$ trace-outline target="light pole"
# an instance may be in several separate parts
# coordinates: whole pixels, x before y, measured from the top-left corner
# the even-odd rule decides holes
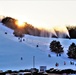
[[[33,75],[33,73],[35,66],[35,56],[33,56],[33,69],[31,69],[31,75]]]
[[[33,56],[33,68],[35,68],[35,56]]]

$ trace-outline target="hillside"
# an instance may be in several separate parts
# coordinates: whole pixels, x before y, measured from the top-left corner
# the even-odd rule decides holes
[[[76,64],[76,60],[71,59],[67,58],[67,55],[66,55],[68,47],[72,42],[76,42],[76,40],[74,39],[69,40],[71,39],[54,38],[49,37],[51,38],[38,37],[36,36],[24,35],[26,36],[22,38],[26,40],[21,42],[20,42],[17,37],[14,37],[13,33],[12,35],[13,31],[14,30],[8,29],[10,28],[4,27],[0,22],[0,70],[4,70],[3,71],[11,69],[12,70],[28,69],[33,67],[33,56],[35,56],[35,67],[39,69],[40,66],[47,66],[47,69],[52,68],[65,69],[67,68],[76,69],[76,66],[74,65],[70,65],[70,61],[74,61]],[[64,48],[65,52],[63,53],[61,57],[57,57],[55,53],[50,52],[49,45],[52,40],[59,40]],[[59,64],[59,65],[57,68],[55,65],[56,62],[60,63]],[[48,54],[51,54],[51,57],[48,57]],[[66,61],[66,65],[64,65],[64,61]],[[36,45],[39,45],[39,47],[36,47]],[[21,58],[22,56],[23,60],[21,60]],[[7,32],[7,34],[4,33]]]

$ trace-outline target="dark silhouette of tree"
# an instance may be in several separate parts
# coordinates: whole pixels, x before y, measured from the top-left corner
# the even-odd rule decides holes
[[[59,53],[63,53],[64,51],[62,46],[59,41],[53,40],[50,44],[50,49],[53,53],[54,52],[58,54]]]
[[[68,51],[68,53],[67,54],[69,58],[71,58],[76,59],[76,47],[75,43],[73,43],[69,46]]]
[[[15,29],[13,33],[15,37],[20,37],[20,38],[24,37],[24,33],[25,33],[24,29]]]
[[[6,26],[12,29],[16,29],[17,27],[17,25],[15,23],[16,19],[10,17],[6,17],[4,18],[3,18],[1,22]]]
[[[75,36],[76,32],[76,26],[66,26],[67,29],[69,33],[71,39],[72,38],[76,38],[76,34]]]

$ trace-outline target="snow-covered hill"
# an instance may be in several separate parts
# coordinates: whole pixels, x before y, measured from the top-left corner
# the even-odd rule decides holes
[[[74,39],[69,40],[71,39],[54,38],[50,38],[52,37],[48,38],[34,36],[26,35],[24,36],[26,37],[22,38],[26,40],[22,42],[19,42],[18,38],[14,37],[13,33],[12,35],[13,32],[14,31],[4,26],[0,23],[0,70],[4,70],[3,71],[11,69],[12,70],[28,69],[33,67],[33,56],[35,56],[35,67],[39,69],[40,66],[47,66],[47,69],[52,68],[64,69],[67,68],[76,69],[76,66],[74,65],[70,65],[70,61],[74,61],[76,64],[76,60],[71,59],[67,58],[67,55],[66,55],[68,47],[72,42],[76,42],[76,40]],[[49,45],[52,40],[59,40],[63,46],[65,51],[64,54],[63,53],[61,57],[57,57],[55,53],[50,52]],[[57,68],[55,65],[56,62],[60,63],[59,64],[59,65]],[[51,57],[48,57],[48,54],[51,54]],[[64,60],[66,63],[66,65],[64,65]],[[39,45],[39,47],[36,47],[36,45]],[[21,60],[21,57],[23,57],[23,60]],[[4,33],[7,32],[7,34]]]

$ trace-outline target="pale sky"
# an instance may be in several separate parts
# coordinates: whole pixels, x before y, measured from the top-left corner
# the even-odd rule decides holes
[[[30,1],[26,0],[13,0],[15,1],[11,0],[12,1],[8,0],[7,1],[5,0],[2,1],[0,1],[0,15],[9,16],[17,18],[22,21],[25,21],[38,27],[44,27],[44,26],[49,28],[50,27],[54,26],[55,25],[62,25],[60,26],[65,25],[76,25],[76,1],[68,0],[67,1],[61,0],[62,1],[58,0],[53,0],[55,1],[51,0],[46,1],[48,0],[40,0],[42,1],[38,0],[28,0]]]

